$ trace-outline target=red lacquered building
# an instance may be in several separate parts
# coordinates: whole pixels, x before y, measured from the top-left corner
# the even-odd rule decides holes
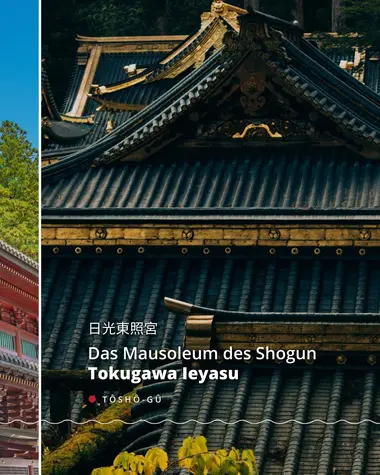
[[[0,240],[0,474],[33,475],[38,473],[38,363],[38,267],[37,263]]]

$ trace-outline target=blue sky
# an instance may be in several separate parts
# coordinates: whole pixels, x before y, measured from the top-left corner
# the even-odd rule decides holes
[[[0,0],[0,88],[1,92],[0,109],[0,121],[9,120],[17,123],[22,128],[27,131],[29,140],[37,147],[39,122],[38,114],[39,98],[38,75],[39,68],[38,51],[38,0]]]

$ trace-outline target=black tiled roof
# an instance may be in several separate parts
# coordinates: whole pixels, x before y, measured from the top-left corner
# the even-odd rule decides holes
[[[254,369],[241,370],[239,381],[223,382],[209,381],[203,385],[183,381],[152,384],[140,390],[142,401],[131,410],[136,420],[145,419],[157,422],[166,418],[179,422],[194,419],[202,423],[217,419],[232,423],[244,418],[254,424],[240,423],[228,425],[219,422],[203,425],[192,422],[182,425],[167,423],[160,425],[137,424],[128,429],[126,450],[144,452],[151,446],[160,446],[168,450],[171,457],[175,456],[184,438],[193,435],[205,435],[210,450],[235,447],[254,449],[260,473],[267,475],[294,474],[302,475],[319,474],[361,474],[374,475],[378,473],[380,454],[380,433],[377,425],[367,422],[357,425],[342,423],[327,425],[317,421],[309,425],[300,425],[291,419],[306,423],[316,419],[331,423],[343,419],[353,423],[370,419],[379,423],[380,397],[380,383],[378,374],[375,370],[357,371],[338,369]],[[146,396],[161,394],[162,403],[155,406],[146,403]],[[277,421],[277,426],[267,420]]]
[[[105,53],[101,54],[93,83],[101,85],[119,81],[127,77],[123,67],[130,64],[135,64],[139,67],[148,67],[157,62],[162,58],[163,54],[158,52],[150,53]],[[70,146],[51,141],[44,144],[44,150],[49,151],[60,151],[64,149],[68,150],[68,154],[71,148],[84,147],[95,142],[99,139],[107,135],[106,126],[109,119],[109,113],[105,111],[101,111],[96,113],[94,125],[92,132],[82,139],[74,143]],[[133,91],[129,88],[124,91],[123,102],[134,104],[147,104],[152,101],[172,86],[172,80],[167,82],[152,84],[146,84],[138,85]],[[75,64],[70,84],[62,107],[62,113],[66,114],[71,110],[75,101],[85,70],[85,65]],[[128,111],[114,113],[112,119],[115,127],[121,124],[131,117],[133,113]],[[92,115],[99,106],[99,104],[88,98],[83,116]]]
[[[44,68],[42,68],[41,73],[41,83],[42,89],[45,94],[46,104],[46,106],[52,119],[59,120],[60,116],[59,111],[54,98],[51,88],[47,73]]]
[[[126,75],[124,67],[132,64],[136,64],[137,68],[146,68],[156,64],[165,56],[165,53],[159,52],[146,52],[134,53],[130,52],[128,53],[111,53],[109,54],[105,53],[101,54],[94,80],[94,84],[105,85],[112,83],[116,83],[125,79]]]
[[[171,150],[170,154],[162,153],[143,163],[127,163],[109,168],[90,169],[78,172],[57,182],[43,186],[42,203],[47,215],[48,208],[131,209],[153,210],[170,209],[261,209],[273,212],[288,209],[306,214],[309,210],[320,210],[357,209],[361,211],[380,208],[380,162],[364,160],[343,148],[323,147],[272,147],[268,145],[262,148],[206,149],[197,151],[180,149]]]
[[[99,98],[108,101],[125,104],[148,105],[161,95],[167,91],[180,80],[180,77],[172,79],[166,79],[151,83],[141,83],[131,87],[102,96]],[[85,115],[93,114],[98,106],[99,108],[99,103],[94,100],[88,100],[86,104]]]
[[[356,314],[375,313],[380,312],[380,266],[378,261],[270,259],[255,260],[223,259],[163,259],[158,256],[154,259],[130,258],[105,260],[101,259],[77,259],[44,258],[42,293],[42,369],[85,369],[88,364],[88,347],[92,344],[100,348],[113,349],[123,346],[156,349],[181,346],[184,336],[185,317],[166,312],[162,299],[166,296],[213,308],[257,312],[349,313]],[[89,336],[89,323],[93,322],[144,322],[153,321],[158,323],[157,335],[151,338],[144,336]],[[75,421],[80,418],[83,396],[79,391],[73,395],[71,415]],[[49,393],[44,391],[43,406],[44,417],[49,418]]]
[[[86,66],[77,63],[79,58],[77,58],[76,63],[73,69],[72,75],[70,81],[66,94],[61,110],[65,114],[71,111],[73,106],[83,78]]]
[[[372,60],[368,58],[365,65],[365,81],[367,85],[376,92],[380,94],[380,59],[372,59]]]
[[[297,45],[283,36],[281,36],[281,48],[273,50],[258,49],[257,54],[266,64],[270,72],[286,89],[289,93],[301,99],[337,126],[342,128],[352,139],[361,143],[365,141],[375,156],[378,152],[380,124],[379,118],[380,100],[376,93],[336,66],[329,58],[309,42],[300,37]],[[203,101],[218,90],[244,58],[246,50],[244,29],[253,28],[254,20],[247,14],[242,19],[241,43],[236,44],[243,49],[244,53],[226,53],[223,49],[206,60],[200,68],[189,74],[169,91],[120,127],[114,130],[106,140],[102,140],[82,152],[75,153],[67,158],[44,169],[43,173],[44,179],[56,179],[60,176],[69,174],[79,169],[91,165],[100,166],[113,162],[134,152],[167,129],[169,123],[174,122],[192,110],[196,103]],[[280,55],[285,55],[289,59],[284,60]],[[279,35],[272,30],[272,35]]]
[[[341,50],[334,48],[336,49],[329,49],[324,51],[324,52],[333,62],[339,66],[340,62],[343,60],[350,62],[354,62],[355,52],[353,48],[351,51],[339,51]]]
[[[380,267],[378,261],[269,259],[257,260],[221,259],[134,259],[130,258],[109,260],[93,259],[72,259],[46,258],[44,262],[42,303],[43,323],[42,339],[43,345],[42,364],[44,368],[61,369],[84,369],[87,363],[87,347],[91,340],[88,327],[90,321],[155,321],[159,323],[157,336],[147,341],[131,335],[126,342],[109,335],[97,342],[98,347],[112,348],[122,345],[156,348],[181,345],[184,334],[184,318],[166,312],[163,303],[164,295],[212,308],[257,312],[353,313],[377,313],[380,309]]]
[[[63,145],[56,142],[50,141],[46,142],[45,151],[49,152],[54,151],[60,152],[66,150],[69,154],[71,149],[77,149],[78,147],[82,148],[92,144],[94,142],[107,135],[107,122],[109,119],[109,113],[106,111],[99,111],[96,115],[92,129],[86,136],[81,139],[70,144]],[[112,118],[115,127],[123,123],[131,117],[132,113],[128,111],[124,111],[119,113],[114,114]],[[74,124],[78,126],[82,124]]]
[[[88,124],[74,123],[60,120],[58,121],[51,121],[43,127],[43,133],[50,137],[53,140],[59,143],[69,143],[74,144],[90,133],[92,129],[92,126]]]
[[[140,84],[135,86],[109,95],[112,100],[133,104],[137,104],[146,105],[158,98],[172,87],[177,80],[167,79],[155,83],[145,84]],[[72,148],[85,147],[94,143],[107,135],[107,122],[111,117],[114,129],[119,126],[136,114],[135,112],[127,111],[113,112],[111,116],[109,112],[103,110],[96,112],[92,131],[82,139],[72,144]],[[70,154],[70,149],[67,145],[63,146],[55,142],[46,142],[45,151],[61,151],[64,147]],[[85,110],[85,116],[90,115],[94,113],[99,104],[93,100],[88,99]]]

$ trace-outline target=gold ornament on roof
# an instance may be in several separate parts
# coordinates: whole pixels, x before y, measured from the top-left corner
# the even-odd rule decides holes
[[[237,139],[241,139],[245,137],[249,130],[254,129],[264,129],[267,133],[269,137],[274,138],[282,138],[282,136],[280,133],[276,132],[273,133],[270,129],[268,125],[263,123],[258,125],[254,124],[249,124],[247,125],[242,133],[235,133],[232,137],[232,138]]]

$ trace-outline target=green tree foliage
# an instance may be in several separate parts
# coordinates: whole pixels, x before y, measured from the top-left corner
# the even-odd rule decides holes
[[[153,475],[158,468],[162,474],[171,469],[176,473],[181,469],[186,469],[190,474],[197,475],[258,475],[258,471],[254,454],[252,450],[246,450],[240,451],[234,448],[229,451],[224,450],[210,451],[208,450],[206,438],[202,436],[195,437],[187,437],[178,452],[178,459],[169,462],[168,456],[164,450],[160,448],[152,448],[148,450],[145,456],[137,455],[134,453],[122,452],[114,460],[113,466],[109,467],[104,467],[93,470],[92,475]]]
[[[37,152],[28,140],[26,132],[13,123],[5,120],[0,127],[0,239],[33,258],[38,259],[38,226],[39,218],[38,207],[39,203],[38,168]]]
[[[380,49],[380,0],[345,0],[342,9],[342,32],[348,34],[353,32],[358,33],[359,37],[348,37],[347,40],[348,41],[356,46],[366,47],[371,46],[378,50]]]

